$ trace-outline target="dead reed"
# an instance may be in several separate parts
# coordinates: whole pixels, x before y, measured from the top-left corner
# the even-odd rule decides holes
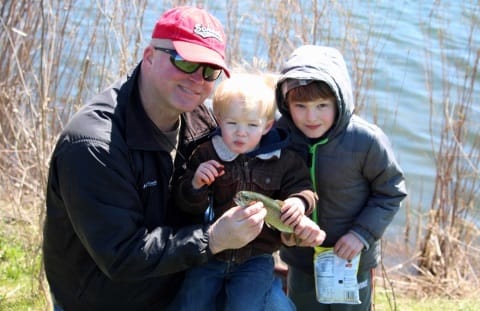
[[[90,96],[115,78],[126,73],[139,56],[139,47],[143,39],[141,29],[146,1],[134,1],[94,2],[87,8],[84,1],[35,1],[19,0],[2,2],[0,13],[0,70],[2,77],[0,85],[0,192],[2,200],[8,203],[0,207],[0,218],[2,222],[7,218],[10,222],[23,223],[26,247],[32,250],[32,268],[41,254],[41,244],[47,174],[49,157],[58,134],[67,120]],[[49,296],[42,271],[37,268],[34,276],[39,282],[31,282],[36,289],[44,292],[47,301]]]
[[[436,169],[436,173],[430,208],[417,211],[425,221],[418,221],[416,254],[410,265],[416,273],[403,275],[406,289],[410,294],[422,296],[439,296],[455,298],[479,294],[480,248],[479,210],[480,176],[480,128],[476,119],[479,115],[475,108],[479,101],[478,90],[480,51],[474,40],[480,30],[478,17],[472,12],[465,11],[466,22],[470,25],[465,46],[467,53],[466,57],[458,57],[458,51],[446,48],[445,38],[455,36],[446,24],[441,27],[442,31],[435,31],[429,26],[443,23],[442,12],[435,6],[424,23],[425,40],[428,44],[425,53],[425,63],[426,89],[429,95],[430,115],[430,130],[432,153]],[[440,69],[431,54],[434,45],[441,48]],[[440,71],[441,77],[440,86],[434,76]],[[437,116],[442,121],[435,123],[433,116]]]

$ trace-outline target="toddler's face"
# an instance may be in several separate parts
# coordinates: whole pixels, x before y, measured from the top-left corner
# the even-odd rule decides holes
[[[257,111],[253,111],[245,110],[242,104],[234,102],[230,104],[229,109],[223,113],[223,115],[219,117],[219,121],[222,133],[223,140],[230,150],[236,153],[246,153],[255,149],[259,143],[262,137],[262,135],[268,132],[273,122],[268,120],[264,117],[259,117]]]
[[[297,128],[301,130],[303,134],[310,138],[318,138],[325,134],[332,126],[335,122],[336,110],[335,100],[332,98],[326,99],[320,98],[315,100],[306,102],[294,101],[289,102],[288,105],[293,121]]]

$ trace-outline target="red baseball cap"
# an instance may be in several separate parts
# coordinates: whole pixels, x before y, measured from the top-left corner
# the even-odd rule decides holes
[[[163,13],[157,21],[152,34],[152,38],[172,40],[175,48],[179,55],[186,60],[191,62],[212,64],[222,68],[227,76],[230,77],[230,73],[225,62],[225,50],[226,38],[221,24],[219,20],[204,10],[199,8],[186,6],[181,6],[169,10]]]

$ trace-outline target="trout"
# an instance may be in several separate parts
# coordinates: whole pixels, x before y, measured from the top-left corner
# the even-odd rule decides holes
[[[265,218],[265,223],[270,226],[275,228],[280,231],[289,233],[293,233],[293,228],[283,223],[280,218],[281,214],[281,207],[283,206],[284,202],[280,200],[276,200],[269,197],[256,192],[248,191],[239,191],[234,198],[234,202],[240,206],[246,207],[257,201],[261,201],[266,209],[267,210],[267,214]]]

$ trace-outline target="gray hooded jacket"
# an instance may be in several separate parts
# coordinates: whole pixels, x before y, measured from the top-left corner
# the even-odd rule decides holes
[[[310,167],[313,181],[319,198],[315,212],[320,226],[327,234],[324,246],[334,246],[340,237],[349,232],[355,234],[366,246],[362,252],[359,271],[365,271],[376,266],[380,259],[380,239],[397,212],[406,193],[403,173],[395,158],[388,138],[380,128],[353,114],[354,106],[352,86],[345,61],[339,51],[330,47],[306,45],[295,50],[285,63],[276,87],[276,93],[278,108],[282,116],[278,121],[277,127],[288,129],[291,133],[291,148],[300,154]],[[334,125],[323,137],[316,141],[311,140],[295,127],[283,96],[286,85],[288,90],[301,84],[300,80],[316,80],[326,82],[335,93],[338,112]],[[312,273],[313,248],[292,247],[282,249],[281,256],[284,261],[308,273]]]

